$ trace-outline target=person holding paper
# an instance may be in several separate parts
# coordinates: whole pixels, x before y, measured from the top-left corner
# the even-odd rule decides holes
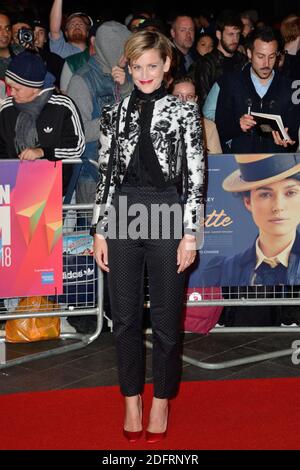
[[[300,112],[299,105],[291,99],[294,92],[291,81],[286,77],[275,70],[275,65],[278,52],[278,42],[272,29],[268,27],[263,27],[250,34],[247,53],[251,62],[242,71],[227,77],[223,80],[218,99],[216,113],[216,123],[219,133],[224,153],[257,153],[286,151],[293,152],[297,139],[297,130],[299,126]],[[252,112],[277,115],[281,116],[284,126],[289,134],[290,140],[284,140],[277,131],[270,132],[271,130],[259,125]]]

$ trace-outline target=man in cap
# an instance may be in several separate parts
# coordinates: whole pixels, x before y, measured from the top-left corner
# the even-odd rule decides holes
[[[49,50],[48,37],[47,30],[48,32],[48,25],[44,19],[36,19],[33,21],[34,43],[34,48],[39,54],[43,60],[46,66],[48,71],[55,77],[55,85],[59,90],[60,84],[60,79],[63,67],[65,61],[59,55],[54,53]]]
[[[140,23],[138,27],[138,31],[146,30],[149,31],[156,31],[166,35],[166,27],[163,21],[159,18],[148,18],[144,20],[144,21]]]
[[[78,70],[87,63],[90,57],[95,54],[95,44],[96,32],[102,21],[98,19],[93,25],[89,32],[88,47],[83,51],[72,55],[66,58],[64,64],[61,75],[60,84],[60,90],[65,94],[72,77],[75,73]]]
[[[43,158],[54,161],[59,159],[72,158],[79,158],[83,153],[85,146],[84,134],[80,116],[74,103],[70,98],[56,94],[53,88],[43,88],[47,70],[42,60],[38,55],[28,51],[23,51],[12,59],[6,72],[6,81],[11,90],[11,96],[4,101],[0,111],[0,159],[7,159],[34,160]]]
[[[92,20],[88,15],[82,12],[77,12],[68,16],[65,26],[64,31],[67,41],[65,39],[61,29],[62,21],[62,8],[63,0],[54,0],[50,14],[50,50],[64,58],[85,50],[87,46],[89,31],[93,24]]]

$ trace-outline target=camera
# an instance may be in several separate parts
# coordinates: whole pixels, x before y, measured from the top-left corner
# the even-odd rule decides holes
[[[34,41],[34,34],[32,30],[27,28],[20,28],[18,31],[18,40],[21,46],[25,47],[29,45],[31,47],[33,47]]]

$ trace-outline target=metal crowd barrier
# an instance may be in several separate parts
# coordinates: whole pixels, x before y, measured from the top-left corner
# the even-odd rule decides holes
[[[96,329],[92,334],[62,333],[59,338],[62,343],[66,340],[74,340],[72,344],[63,345],[59,344],[56,348],[7,360],[5,352],[6,343],[4,338],[0,338],[0,369],[51,356],[82,348],[94,341],[102,332],[104,314],[103,301],[103,273],[98,268],[92,257],[88,254],[72,255],[72,263],[68,263],[70,256],[67,252],[63,255],[65,269],[78,274],[78,269],[89,274],[89,280],[79,281],[75,273],[75,279],[66,275],[63,282],[64,292],[57,300],[53,296],[49,296],[49,304],[53,302],[57,303],[56,310],[49,312],[28,312],[25,307],[24,312],[8,313],[6,308],[0,308],[0,321],[14,319],[40,317],[66,317],[88,315],[96,315]],[[283,286],[278,291],[278,286],[270,287],[240,287],[226,288],[221,297],[219,288],[194,288],[201,297],[201,301],[190,301],[186,298],[186,306],[191,307],[221,306],[290,305],[298,305],[300,297],[300,286]],[[200,361],[185,355],[181,356],[183,361],[200,368],[215,370],[291,355],[295,353],[295,349],[286,349],[263,354],[258,354],[238,359],[216,363]],[[80,226],[80,231],[89,231],[93,204],[64,204],[63,209],[63,218],[64,222],[63,235],[75,234],[74,227]],[[216,327],[209,332],[215,334],[238,333],[278,333],[299,333],[300,327],[282,327]],[[150,303],[147,292],[146,294],[144,306],[150,308]],[[82,162],[77,160],[62,161],[68,164],[77,164]],[[148,348],[152,348],[152,343],[149,341],[144,342]]]
[[[300,286],[259,286],[255,287],[239,286],[227,287],[222,295],[219,288],[195,288],[195,292],[201,295],[201,300],[197,301],[190,301],[186,299],[185,305],[189,307],[228,306],[252,306],[263,305],[268,306],[299,305],[300,301]],[[298,349],[292,348],[283,350],[279,350],[267,353],[257,354],[233,360],[226,360],[219,362],[213,362],[199,361],[186,355],[181,355],[182,361],[197,367],[210,370],[219,370],[241,365],[253,363],[291,355],[295,353]],[[294,333],[300,337],[300,326],[258,327],[235,327],[217,326],[209,332],[214,334],[243,333]],[[148,294],[146,294],[144,307],[150,308],[150,302]],[[152,349],[152,345],[151,341],[146,340],[145,343],[148,348]]]
[[[50,340],[59,342],[57,346],[52,349],[41,351],[7,360],[7,351],[10,344],[6,342],[5,337],[0,338],[0,369],[18,365],[26,362],[64,353],[82,348],[93,342],[100,335],[103,325],[103,273],[98,268],[92,255],[87,253],[70,255],[68,244],[63,255],[63,264],[64,268],[63,279],[63,294],[56,296],[48,296],[45,311],[31,312],[26,307],[26,298],[23,306],[24,310],[14,311],[17,304],[21,299],[0,299],[2,307],[0,305],[0,322],[13,319],[44,317],[63,317],[96,315],[96,325],[95,330],[92,334],[70,333],[61,333],[58,339]],[[92,215],[93,204],[65,204],[63,208],[63,237],[74,235],[79,231],[83,233],[89,232]],[[53,302],[55,306],[52,312],[46,311],[48,305],[53,308]],[[79,163],[75,160],[62,162],[65,163]],[[26,347],[26,343],[22,343],[22,352]],[[71,340],[67,345],[65,340]]]

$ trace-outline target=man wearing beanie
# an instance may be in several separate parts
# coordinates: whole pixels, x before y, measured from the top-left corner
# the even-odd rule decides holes
[[[74,103],[69,97],[59,95],[54,92],[54,88],[43,89],[46,72],[45,66],[41,58],[32,52],[24,51],[12,59],[6,72],[6,82],[11,90],[11,96],[4,101],[0,111],[0,159],[8,159],[33,160],[44,158],[51,160],[70,158],[79,158],[83,153],[85,146],[84,133],[80,116]]]
[[[83,156],[84,164],[81,170],[76,190],[76,196],[77,202],[93,202],[95,197],[96,183],[98,180],[98,173],[96,168],[88,163],[88,159],[98,161],[98,148],[100,117],[101,118],[103,106],[112,104],[131,93],[132,88],[132,84],[124,68],[125,64],[122,64],[122,57],[124,45],[130,34],[129,30],[122,24],[115,21],[107,21],[98,27],[95,40],[95,55],[91,56],[87,63],[74,74],[67,89],[67,93],[76,103],[80,111],[83,120],[87,145]]]

